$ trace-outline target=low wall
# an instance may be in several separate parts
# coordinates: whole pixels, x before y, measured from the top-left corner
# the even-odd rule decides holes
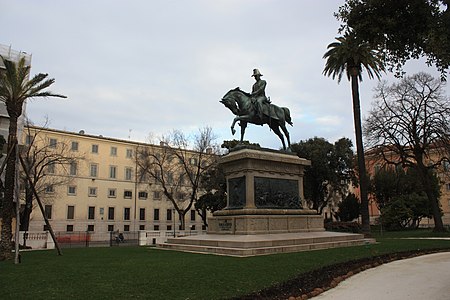
[[[33,249],[47,249],[47,244],[49,237],[51,240],[51,238],[50,234],[46,231],[34,232],[28,232],[20,231],[19,236],[19,244],[25,246],[30,247]]]

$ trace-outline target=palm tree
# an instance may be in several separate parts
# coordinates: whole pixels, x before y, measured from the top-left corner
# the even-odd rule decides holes
[[[1,213],[2,223],[0,247],[0,260],[8,259],[12,259],[12,246],[11,242],[12,234],[12,217],[14,213],[14,193],[16,170],[16,160],[17,156],[16,151],[18,142],[17,138],[18,120],[22,113],[24,103],[27,99],[41,97],[56,97],[65,98],[67,97],[44,90],[54,83],[55,79],[48,79],[48,74],[39,73],[28,81],[31,67],[25,63],[25,58],[23,57],[16,63],[8,59],[1,57],[6,70],[0,71],[0,101],[4,102],[9,116],[9,132],[7,144],[7,151],[4,190],[4,195]]]
[[[343,36],[336,38],[337,42],[333,42],[327,46],[328,51],[324,54],[323,58],[327,59],[323,74],[337,79],[339,83],[345,70],[348,80],[351,81],[354,121],[360,183],[361,210],[362,222],[362,229],[365,234],[370,234],[370,224],[368,204],[368,195],[364,151],[362,137],[361,120],[359,90],[359,81],[362,81],[362,74],[363,68],[367,70],[368,77],[372,79],[375,75],[379,80],[384,69],[384,65],[380,53],[372,49],[369,44],[358,39],[353,32],[347,32]]]

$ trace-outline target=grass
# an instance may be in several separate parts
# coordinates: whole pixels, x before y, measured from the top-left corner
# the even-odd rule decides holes
[[[143,298],[148,299],[221,299],[246,294],[292,278],[301,273],[332,264],[360,258],[395,252],[422,249],[442,248],[450,250],[450,240],[402,239],[408,237],[435,236],[429,231],[411,231],[399,233],[384,233],[382,237],[377,237],[378,244],[362,246],[244,258],[236,258],[220,256],[195,254],[161,250],[145,247],[82,248],[76,249],[64,249],[63,256],[57,256],[55,251],[34,251],[22,253],[22,264],[16,266],[10,262],[0,262],[0,280],[2,292],[2,299],[105,299]],[[444,235],[450,237],[450,233]]]

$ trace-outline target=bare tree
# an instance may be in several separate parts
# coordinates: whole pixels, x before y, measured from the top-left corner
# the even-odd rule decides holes
[[[56,194],[52,192],[56,187],[70,183],[72,176],[76,174],[78,162],[83,159],[83,156],[71,150],[71,142],[62,140],[55,144],[49,143],[47,135],[43,131],[46,127],[34,127],[27,119],[24,133],[26,136],[26,142],[20,154],[23,159],[27,173],[30,177],[32,182],[26,179],[25,172],[21,173],[22,184],[25,190],[24,199],[25,204],[22,209],[20,215],[20,230],[25,231],[29,230],[30,215],[35,206],[34,199],[34,194],[31,185],[33,185],[37,193],[46,205],[54,201]]]
[[[434,231],[444,231],[438,196],[432,189],[431,174],[442,165],[443,161],[449,161],[450,145],[450,99],[444,95],[444,82],[434,78],[430,74],[420,73],[405,78],[398,83],[389,85],[385,82],[380,84],[377,88],[376,101],[375,101],[364,126],[364,132],[368,146],[373,148],[374,153],[383,157],[384,161],[390,164],[400,165],[407,168],[414,168],[420,176],[425,188],[425,192],[432,208],[435,225]]]
[[[178,212],[181,222],[181,230],[185,230],[185,216],[191,209],[194,203],[202,193],[201,184],[201,180],[205,173],[215,164],[218,157],[219,148],[214,142],[215,138],[211,128],[207,127],[200,130],[193,138],[191,147],[189,138],[180,131],[173,131],[169,136],[162,139],[160,146],[152,145],[140,146],[136,153],[137,157],[138,171],[140,175],[140,181],[159,185],[164,195],[172,202],[174,209]]]

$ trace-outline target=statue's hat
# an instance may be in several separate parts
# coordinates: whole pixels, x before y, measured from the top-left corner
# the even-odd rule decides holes
[[[253,75],[250,77],[253,77],[257,75],[262,76],[263,76],[258,69],[253,69]]]

